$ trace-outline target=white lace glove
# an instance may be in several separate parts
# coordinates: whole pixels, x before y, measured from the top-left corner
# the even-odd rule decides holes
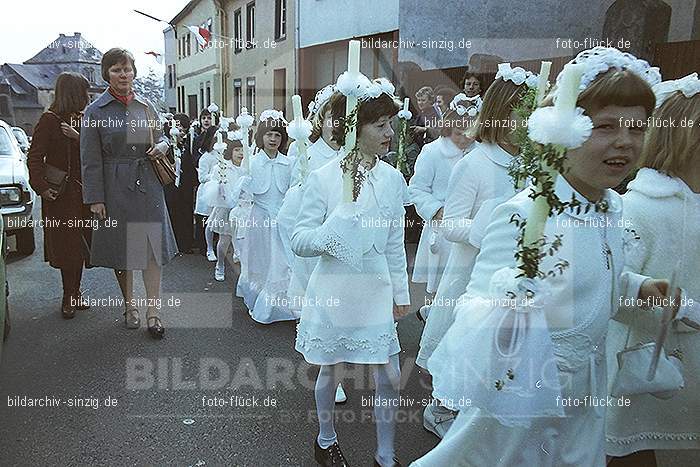
[[[340,203],[318,230],[317,235],[313,243],[313,248],[318,251],[322,251],[355,269],[361,271],[363,251],[363,234],[369,229],[363,229],[360,222],[360,213],[359,206],[354,203]]]

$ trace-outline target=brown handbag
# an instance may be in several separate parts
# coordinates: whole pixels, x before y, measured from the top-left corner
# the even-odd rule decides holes
[[[174,163],[170,162],[169,158],[164,154],[160,154],[156,156],[149,156],[154,171],[161,185],[166,186],[175,182],[176,176]],[[153,127],[150,123],[150,114],[147,108],[146,113],[149,120],[149,132],[151,148],[155,147],[153,133]]]
[[[65,171],[45,162],[44,179],[51,188],[57,192],[56,199],[63,194],[67,186],[71,169],[71,159],[69,154],[68,161],[68,170]],[[63,122],[62,118],[51,110],[46,112],[56,117],[59,122],[59,124]]]

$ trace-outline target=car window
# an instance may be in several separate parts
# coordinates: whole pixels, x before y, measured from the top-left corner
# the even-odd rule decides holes
[[[13,128],[13,132],[17,139],[21,144],[28,144],[28,140],[24,132],[18,129]]]
[[[12,136],[10,136],[6,128],[0,126],[0,155],[14,155],[15,151],[14,146],[11,140]]]

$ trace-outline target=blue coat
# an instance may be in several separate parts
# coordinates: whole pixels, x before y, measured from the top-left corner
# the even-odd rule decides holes
[[[137,96],[126,106],[106,91],[86,108],[80,138],[80,150],[83,186],[83,200],[85,204],[104,203],[106,207],[107,219],[99,223],[99,227],[93,232],[91,257],[90,261],[93,265],[126,270],[146,269],[149,255],[149,247],[158,263],[163,266],[177,254],[177,248],[165,201],[163,188],[157,178],[146,153],[152,142],[167,150],[167,144],[156,119],[157,113],[151,104]]]

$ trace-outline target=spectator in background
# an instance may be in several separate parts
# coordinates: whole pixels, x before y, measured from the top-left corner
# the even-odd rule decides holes
[[[435,108],[435,95],[431,86],[423,86],[415,93],[416,103],[419,111],[415,125],[411,127],[414,141],[422,148],[423,145],[433,141],[439,136],[439,132],[438,123],[440,116],[438,112]]]
[[[449,109],[449,105],[457,93],[456,91],[446,86],[441,86],[435,89],[435,106],[441,119]]]
[[[467,72],[463,79],[463,91],[468,98],[472,98],[476,96],[480,96],[481,92],[481,80],[476,74],[471,72]]]

